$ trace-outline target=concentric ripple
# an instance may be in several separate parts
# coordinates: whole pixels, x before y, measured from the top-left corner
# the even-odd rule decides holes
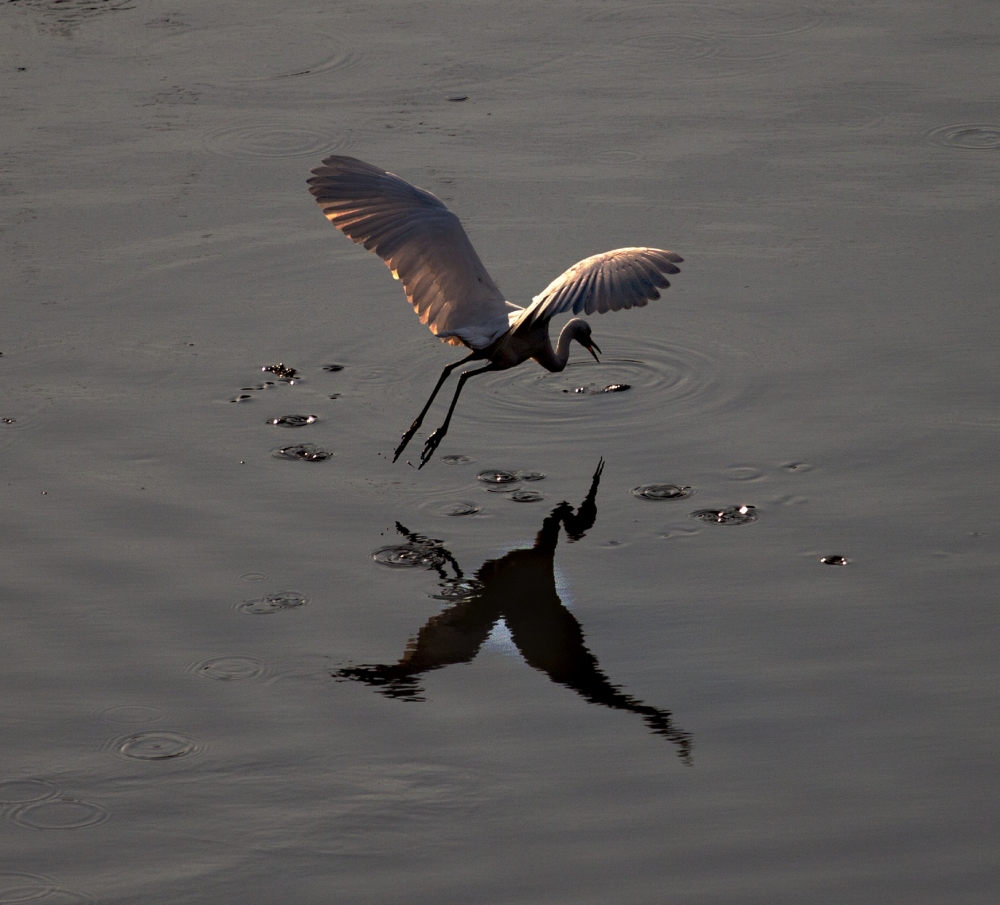
[[[823,19],[823,7],[815,0],[756,0],[751,4],[735,2],[693,2],[689,0],[676,0],[670,4],[670,15],[668,21],[657,11],[656,17],[648,17],[643,21],[642,14],[626,3],[610,5],[584,18],[596,22],[627,21],[633,34],[641,32],[662,42],[665,49],[669,51],[671,37],[692,30],[718,36],[753,37],[773,37],[794,34],[816,27]]]
[[[360,55],[342,40],[320,32],[309,32],[278,21],[193,29],[165,35],[148,49],[149,56],[169,58],[176,69],[187,73],[198,81],[234,85],[272,80],[309,77],[334,70],[347,70],[361,62]]]
[[[945,148],[963,150],[995,150],[1000,149],[1000,123],[959,123],[940,126],[928,132],[927,136],[930,141]]]
[[[446,517],[461,517],[474,515],[481,512],[481,507],[472,502],[464,501],[455,501],[438,504],[432,510],[434,514]]]
[[[233,124],[220,127],[207,133],[204,138],[204,143],[208,150],[226,158],[254,159],[319,158],[344,148],[349,137],[343,132],[323,131],[316,128],[314,120],[298,121],[292,118],[272,119]]]
[[[0,905],[22,905],[20,903],[41,902],[45,905],[80,905],[93,901],[90,897],[78,892],[59,887],[47,877],[27,873],[1,871],[0,876]]]
[[[538,502],[544,500],[544,495],[538,492],[524,489],[511,491],[506,497],[515,502],[527,503],[530,502]]]
[[[309,599],[296,591],[280,591],[257,598],[245,600],[236,606],[237,611],[251,615],[269,615],[301,607],[309,603]]]
[[[31,778],[30,779],[14,780],[0,783],[0,804],[21,804],[34,802],[53,797],[58,791],[57,787],[49,780]]]
[[[571,360],[564,372],[550,373],[529,363],[519,368],[482,376],[490,397],[487,405],[459,409],[462,420],[479,419],[495,432],[498,424],[517,424],[517,435],[535,436],[539,431],[565,431],[568,423],[585,422],[588,437],[608,437],[648,430],[651,424],[667,416],[674,422],[690,413],[702,417],[708,411],[729,406],[738,395],[735,383],[717,362],[701,352],[647,338],[616,338],[602,333],[598,340],[607,353],[600,364],[584,359]],[[573,392],[581,386],[604,387],[629,384],[630,392]],[[610,350],[616,347],[629,354],[627,358],[614,357]]]
[[[104,722],[123,724],[135,724],[156,722],[163,719],[165,715],[161,709],[153,706],[145,705],[116,705],[98,710],[95,715]]]
[[[758,515],[754,506],[750,505],[741,505],[728,507],[721,509],[702,509],[691,513],[692,517],[711,524],[728,525],[738,525],[747,524],[757,520]]]
[[[647,484],[634,487],[631,491],[632,495],[640,499],[655,501],[674,500],[686,498],[692,495],[694,491],[690,486],[667,483],[660,484]]]
[[[22,806],[11,813],[11,819],[20,826],[43,830],[55,830],[78,829],[93,826],[108,819],[109,813],[103,806],[78,799],[66,797],[60,797]]]
[[[0,875],[0,905],[4,905],[34,901],[45,897],[55,888],[48,879],[39,875],[2,871]]]
[[[180,732],[172,731],[152,731],[131,734],[114,740],[111,745],[112,752],[122,758],[146,761],[159,761],[170,760],[195,754],[201,750],[201,746],[194,740]]]
[[[203,660],[191,666],[190,671],[202,677],[225,682],[245,680],[262,676],[266,671],[264,666],[254,658],[238,656],[223,656]]]

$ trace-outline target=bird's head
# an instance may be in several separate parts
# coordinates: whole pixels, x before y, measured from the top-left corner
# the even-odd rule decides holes
[[[572,335],[574,339],[586,348],[595,359],[595,361],[600,361],[597,354],[602,351],[592,339],[592,333],[590,325],[587,321],[580,318],[574,318],[570,323],[573,331]]]

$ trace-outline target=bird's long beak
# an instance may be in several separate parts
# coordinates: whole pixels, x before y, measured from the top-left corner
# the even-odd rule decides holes
[[[590,343],[586,348],[599,364],[600,360],[597,354],[602,351],[592,339]]]

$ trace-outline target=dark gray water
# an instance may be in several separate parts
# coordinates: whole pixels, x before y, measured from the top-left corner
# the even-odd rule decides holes
[[[221,903],[993,903],[998,878],[997,457],[1000,123],[997,99],[1000,10],[996,3],[674,2],[473,5],[14,0],[0,6],[0,237],[5,289],[0,319],[3,661],[0,903]],[[443,367],[458,356],[421,327],[382,264],[335,232],[306,191],[307,171],[329,152],[357,155],[433,191],[455,210],[506,296],[521,305],[577,259],[636,243],[673,249],[686,259],[669,292],[643,309],[592,318],[602,364],[579,352],[558,376],[531,365],[469,382],[442,448],[421,472],[390,457]],[[436,407],[405,459],[444,415]]]

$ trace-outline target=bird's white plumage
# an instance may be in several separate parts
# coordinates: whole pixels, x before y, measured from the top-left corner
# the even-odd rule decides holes
[[[355,242],[378,254],[403,286],[420,319],[436,336],[453,344],[464,344],[474,350],[466,359],[446,366],[427,402],[394,451],[395,462],[421,424],[442,385],[454,369],[472,360],[489,360],[486,366],[463,372],[443,424],[426,439],[420,467],[426,464],[446,433],[464,383],[474,375],[515,367],[530,358],[553,373],[566,368],[571,341],[578,342],[596,358],[600,350],[592,339],[590,323],[575,317],[563,326],[555,350],[548,334],[549,319],[563,311],[591,314],[646,305],[670,285],[664,274],[677,274],[682,259],[672,252],[648,247],[621,248],[584,259],[565,271],[524,309],[505,300],[473,248],[457,217],[434,195],[372,165],[350,157],[331,156],[313,171],[309,188],[329,220]]]
[[[680,273],[677,264],[683,261],[679,256],[666,250],[642,247],[630,247],[605,252],[579,261],[550,283],[532,302],[514,324],[515,328],[527,329],[537,322],[546,322],[557,314],[568,311],[578,314],[593,314],[645,306],[647,302],[660,298],[660,290],[669,287],[669,281],[662,275]]]
[[[379,255],[403,285],[406,295],[424,324],[439,338],[477,350],[486,349],[507,332],[520,336],[537,327],[544,327],[553,316],[563,312],[592,314],[644,306],[670,285],[664,274],[678,274],[682,258],[667,250],[643,247],[620,248],[583,259],[552,281],[525,309],[506,301],[480,260],[457,217],[436,196],[370,164],[350,157],[330,156],[313,172],[309,187],[328,219],[352,240]]]
[[[435,335],[454,344],[464,343],[475,349],[484,348],[509,329],[512,314],[519,315],[520,309],[506,302],[475,251],[457,217],[437,197],[377,167],[349,157],[334,156],[323,159],[323,166],[314,169],[309,187],[327,218],[350,238],[380,256],[401,283],[420,319]]]

